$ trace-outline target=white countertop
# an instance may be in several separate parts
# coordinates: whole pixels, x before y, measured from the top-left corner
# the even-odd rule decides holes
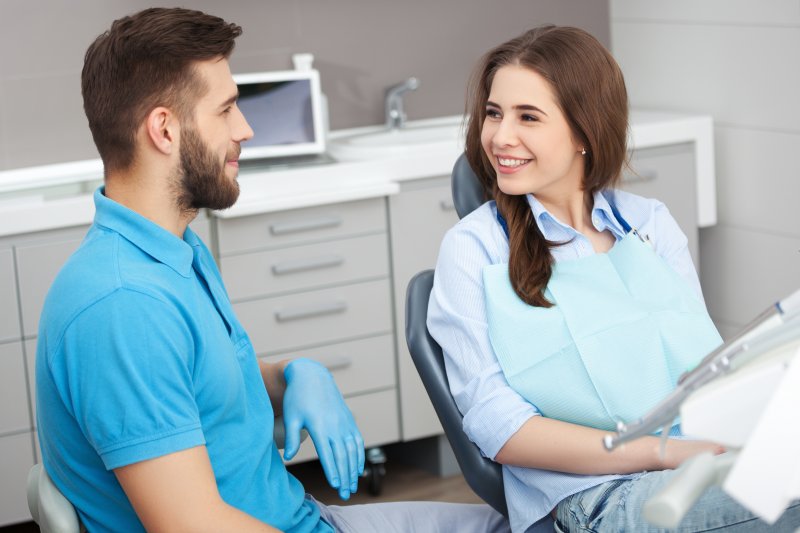
[[[239,179],[241,194],[237,204],[228,210],[212,213],[222,219],[281,210],[397,194],[401,181],[428,177],[449,175],[461,149],[457,138],[451,143],[439,144],[432,148],[419,149],[378,159],[354,162],[334,162],[310,166],[265,170],[243,169]],[[98,159],[28,168],[0,172],[0,236],[88,224],[93,220],[94,208],[91,194],[82,194],[58,199],[46,200],[36,195],[35,188],[83,182],[102,178],[102,164]],[[716,204],[712,117],[632,110],[630,147],[643,148],[687,142],[696,142],[697,150],[695,161],[698,180],[698,223],[701,228],[716,224]],[[372,127],[332,133],[333,138],[353,133],[380,129]],[[3,194],[31,190],[31,196],[4,199]],[[415,122],[421,124],[452,121],[455,117]]]

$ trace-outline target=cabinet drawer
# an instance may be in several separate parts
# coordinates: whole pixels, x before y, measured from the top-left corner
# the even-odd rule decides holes
[[[362,434],[366,447],[377,446],[399,440],[399,419],[397,401],[397,393],[395,389],[383,391],[347,398],[346,401],[354,416],[357,425]],[[302,462],[317,458],[312,439],[308,438],[302,443],[297,455],[289,462],[290,464]]]
[[[222,274],[230,297],[233,301],[249,298],[356,281],[367,278],[388,276],[388,246],[385,233],[327,242],[225,257],[220,260]]]
[[[69,257],[79,246],[82,241],[81,237],[75,239],[39,244],[22,245],[16,248],[17,260],[17,267],[22,313],[22,324],[25,337],[37,335],[39,319],[43,304],[47,293],[58,272]]]
[[[25,365],[21,341],[7,344],[0,344],[0,435],[21,430],[30,430],[32,426],[29,414],[28,399],[28,382],[26,378]]]
[[[17,302],[16,279],[15,280],[12,250],[3,248],[0,252],[0,341],[20,338],[21,334]]]
[[[388,280],[380,280],[327,289],[239,303],[233,305],[236,314],[249,335],[257,353],[261,355],[285,352],[295,347],[320,345],[339,340],[373,335],[391,331],[391,314],[390,293]]]
[[[0,479],[0,526],[8,524],[31,520],[27,505],[25,489],[29,470],[34,464],[32,444],[32,436],[30,432],[0,438]]]
[[[217,229],[218,247],[220,256],[255,250],[273,248],[315,242],[321,242],[346,236],[386,230],[385,203],[384,198],[378,198],[323,206],[319,206],[231,219],[217,219]]]
[[[395,386],[393,335],[382,335],[348,342],[331,344],[317,348],[294,351],[263,358],[269,362],[277,362],[281,360],[303,357],[315,360],[324,365],[330,370],[340,390],[344,396]]]

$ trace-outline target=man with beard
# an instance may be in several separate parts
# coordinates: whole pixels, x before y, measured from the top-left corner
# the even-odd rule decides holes
[[[487,506],[424,503],[384,504],[346,507],[326,506],[305,494],[301,483],[287,472],[272,437],[275,414],[283,414],[287,430],[286,457],[296,454],[301,428],[308,429],[329,482],[345,500],[355,491],[364,462],[363,440],[328,370],[305,358],[276,364],[259,363],[246,333],[234,314],[211,254],[188,226],[200,208],[224,209],[236,202],[239,146],[254,134],[236,105],[237,91],[227,62],[242,28],[201,12],[182,9],[150,9],[118,20],[87,49],[82,76],[84,106],[91,131],[105,167],[105,184],[95,192],[96,217],[83,243],[59,273],[47,297],[40,324],[36,368],[38,403],[37,422],[44,466],[58,488],[72,502],[88,531],[271,531],[314,532],[339,531],[508,531],[503,518]]]

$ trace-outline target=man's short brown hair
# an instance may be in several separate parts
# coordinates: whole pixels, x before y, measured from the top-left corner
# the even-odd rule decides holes
[[[110,29],[98,37],[87,50],[82,75],[82,91],[84,108],[92,135],[106,170],[124,170],[130,167],[134,158],[136,130],[152,109],[160,105],[174,110],[182,119],[189,118],[193,103],[208,90],[194,72],[194,62],[217,58],[228,58],[233,51],[235,40],[242,32],[241,27],[202,12],[180,8],[152,8],[114,21]]]

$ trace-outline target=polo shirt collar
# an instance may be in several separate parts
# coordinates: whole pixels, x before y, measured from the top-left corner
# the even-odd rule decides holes
[[[200,244],[196,236],[188,227],[183,239],[179,239],[173,234],[155,223],[132,210],[104,196],[105,186],[101,186],[94,192],[94,201],[96,210],[94,223],[118,233],[127,240],[156,260],[168,266],[184,277],[190,277],[192,271],[193,247]]]

